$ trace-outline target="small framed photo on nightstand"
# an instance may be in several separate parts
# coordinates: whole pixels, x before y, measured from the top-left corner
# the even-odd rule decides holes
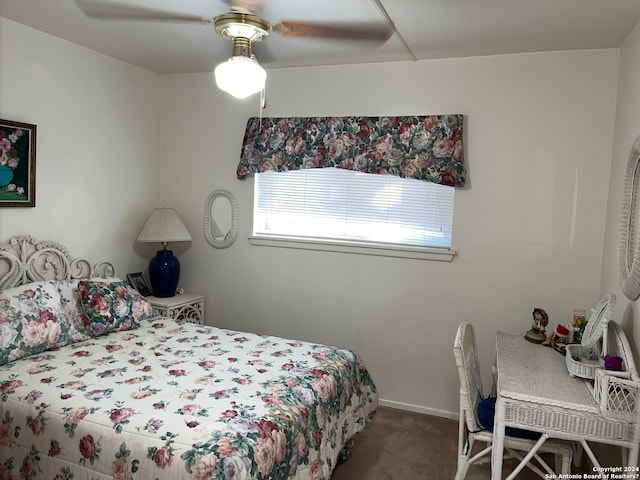
[[[151,290],[145,280],[141,271],[136,273],[131,273],[126,275],[131,286],[137,290],[138,292],[144,296],[148,296],[152,294]]]

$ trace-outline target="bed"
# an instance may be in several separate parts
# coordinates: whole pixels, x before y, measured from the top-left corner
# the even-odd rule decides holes
[[[158,315],[145,298],[120,279],[111,263],[73,259],[64,246],[54,242],[41,242],[29,236],[18,236],[0,244],[0,374],[0,479],[49,479],[62,480],[103,479],[330,479],[336,464],[347,458],[355,437],[374,417],[378,399],[375,385],[359,355],[348,349],[177,321]]]

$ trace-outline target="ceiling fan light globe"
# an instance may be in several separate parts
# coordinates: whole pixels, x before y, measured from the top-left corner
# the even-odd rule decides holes
[[[254,58],[239,56],[233,56],[228,61],[216,66],[214,73],[217,86],[222,90],[239,99],[243,99],[264,89],[266,81],[266,72],[258,63]]]

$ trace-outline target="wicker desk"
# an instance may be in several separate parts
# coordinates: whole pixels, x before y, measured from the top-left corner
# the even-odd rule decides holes
[[[561,354],[550,348],[528,342],[522,336],[497,332],[497,398],[494,431],[494,446],[492,454],[492,480],[500,480],[502,476],[504,433],[506,426],[517,427],[542,433],[540,445],[548,438],[557,438],[580,442],[596,467],[600,466],[587,441],[617,445],[628,448],[627,465],[635,474],[640,440],[640,429],[631,422],[603,414],[601,408],[596,402],[587,385],[583,380],[569,376],[565,359]]]

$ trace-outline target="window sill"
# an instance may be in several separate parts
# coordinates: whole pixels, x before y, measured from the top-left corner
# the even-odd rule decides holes
[[[451,262],[456,254],[454,250],[446,249],[400,246],[388,244],[367,244],[352,242],[312,240],[298,238],[263,236],[249,236],[249,240],[252,245],[285,248],[346,253],[425,260]]]

